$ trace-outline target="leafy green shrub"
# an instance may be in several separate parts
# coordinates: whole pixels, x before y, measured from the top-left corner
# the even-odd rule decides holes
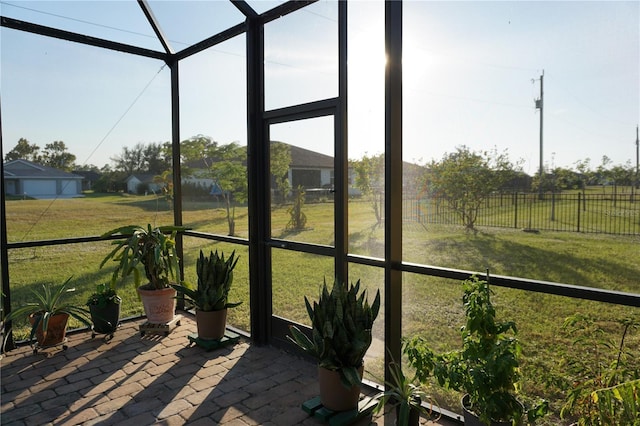
[[[631,331],[636,330],[640,327],[640,322],[633,318],[626,318],[615,322],[622,328],[619,342],[606,336],[611,335],[605,328],[605,322],[596,320],[594,316],[577,314],[566,318],[563,328],[573,339],[573,345],[580,349],[579,354],[589,353],[593,356],[574,356],[562,360],[559,367],[559,372],[554,373],[553,377],[567,393],[566,401],[561,411],[561,418],[569,417],[575,419],[580,426],[628,425],[640,425],[638,410],[640,403],[640,369],[637,364],[637,354],[628,353],[625,347],[625,340]]]
[[[487,281],[481,280],[475,276],[463,282],[463,300],[466,316],[466,324],[461,328],[462,345],[461,349],[437,355],[428,347],[423,339],[417,337],[406,342],[404,350],[412,366],[416,368],[416,377],[424,383],[432,375],[436,378],[439,384],[445,388],[466,393],[469,399],[468,409],[476,414],[484,424],[489,424],[493,421],[513,421],[516,425],[524,415],[531,423],[546,414],[549,404],[544,400],[530,410],[526,409],[517,397],[519,374],[519,364],[518,357],[521,351],[520,345],[515,336],[517,331],[514,321],[497,322],[495,316],[495,310],[490,299],[491,292]]]

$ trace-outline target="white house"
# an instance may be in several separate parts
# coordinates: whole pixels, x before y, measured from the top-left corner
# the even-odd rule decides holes
[[[3,175],[5,183],[5,195],[12,195],[26,196],[34,198],[67,198],[82,196],[82,183],[83,177],[75,174],[70,173],[50,167],[34,163],[26,160],[19,159],[7,162],[3,166],[4,170]]]
[[[162,191],[163,185],[159,183],[153,182],[156,175],[152,174],[139,174],[134,174],[128,177],[125,181],[127,188],[127,193],[137,194],[148,191],[149,192],[157,193]]]

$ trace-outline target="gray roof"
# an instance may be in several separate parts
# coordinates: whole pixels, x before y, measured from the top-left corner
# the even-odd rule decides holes
[[[36,179],[46,178],[65,179],[82,179],[82,176],[60,170],[21,159],[4,162],[3,171],[4,178],[13,179],[19,178]]]
[[[332,169],[334,166],[334,158],[331,156],[323,154],[303,148],[294,145],[284,144],[290,146],[291,160],[291,167],[302,167],[325,168]]]

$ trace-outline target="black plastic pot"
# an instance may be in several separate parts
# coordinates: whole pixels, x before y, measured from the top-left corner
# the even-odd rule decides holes
[[[93,325],[93,331],[102,334],[109,334],[114,332],[117,328],[119,322],[120,310],[120,304],[114,303],[109,303],[103,307],[96,305],[89,305],[89,309]]]
[[[396,426],[419,426],[420,422],[420,413],[419,409],[411,406],[409,410],[408,423],[404,423],[404,424],[400,422],[400,415],[401,405],[396,405]],[[417,397],[415,402],[420,403],[420,399]]]
[[[468,409],[469,405],[469,395],[465,394],[463,397],[461,402],[463,411],[464,419],[464,426],[488,426],[485,423],[481,422],[476,414]],[[512,426],[512,421],[492,421],[489,426],[506,426]]]

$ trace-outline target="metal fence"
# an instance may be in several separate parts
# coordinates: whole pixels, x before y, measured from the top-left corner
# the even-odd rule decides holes
[[[640,196],[636,194],[545,194],[541,197],[536,193],[499,193],[486,199],[479,210],[475,226],[496,227],[507,227],[521,229],[613,234],[622,235],[640,235]],[[461,218],[443,198],[423,198],[405,199],[404,212],[404,220],[417,221],[423,224],[462,224]]]

